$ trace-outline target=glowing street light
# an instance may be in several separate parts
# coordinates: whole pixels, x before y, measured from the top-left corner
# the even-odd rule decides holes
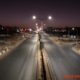
[[[33,18],[35,21],[36,17],[37,16],[32,16],[32,20]]]
[[[44,27],[46,26],[46,24],[44,24],[43,20],[45,20],[44,18],[38,18],[34,15],[32,16],[32,19],[34,20],[35,25],[34,25],[38,31],[39,26],[41,27],[40,30],[43,30]],[[49,15],[49,16],[46,17],[48,18],[48,21],[53,21],[53,17]],[[37,23],[39,21],[39,23]],[[40,23],[40,24],[39,24]]]
[[[36,26],[38,26],[38,23],[36,23]]]
[[[32,29],[30,27],[29,31],[32,32]]]
[[[48,19],[51,20],[52,20],[52,16],[48,16]]]
[[[73,26],[72,30],[74,31],[75,29]]]

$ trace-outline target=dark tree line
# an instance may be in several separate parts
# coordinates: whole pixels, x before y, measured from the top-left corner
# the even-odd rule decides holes
[[[48,27],[44,29],[45,32],[49,34],[52,34],[60,36],[67,35],[73,35],[80,36],[80,27],[61,27],[63,28],[59,27],[55,28],[57,27]]]
[[[17,26],[11,27],[13,26],[4,26],[0,25],[0,34],[5,34],[5,35],[9,34],[10,35],[14,34],[19,33],[19,28]]]

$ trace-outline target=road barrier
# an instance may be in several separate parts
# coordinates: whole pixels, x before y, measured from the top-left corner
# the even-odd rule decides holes
[[[48,60],[43,48],[44,48],[43,41],[42,43],[40,38],[42,36],[38,35],[41,36],[39,37],[38,46],[38,67],[37,76],[37,80],[56,80],[55,75],[52,75],[48,62]]]

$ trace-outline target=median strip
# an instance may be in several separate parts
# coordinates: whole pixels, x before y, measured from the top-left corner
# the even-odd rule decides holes
[[[37,80],[56,80],[55,77],[55,75],[52,75],[52,73],[48,63],[48,59],[49,60],[47,55],[46,54],[44,49],[43,48],[43,44],[39,39],[38,44],[38,51],[37,58],[38,56],[37,61]]]

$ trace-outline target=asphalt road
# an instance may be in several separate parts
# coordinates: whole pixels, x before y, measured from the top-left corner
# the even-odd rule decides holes
[[[31,39],[26,40],[19,46],[9,53],[9,55],[5,58],[1,60],[0,61],[0,80],[36,80],[36,75],[37,63],[36,59],[37,47],[37,43],[36,45],[37,41],[37,35],[33,35],[33,37],[29,38]]]
[[[37,42],[38,38],[37,35],[34,35],[34,36],[27,40],[26,40],[19,46],[12,51],[10,53],[8,56],[1,60],[0,61],[0,80],[36,80],[37,64],[37,58],[36,60],[37,56],[36,57],[37,53]],[[75,74],[75,75],[80,74],[80,56],[76,54],[76,53],[72,51],[71,47],[73,46],[68,44],[66,45],[65,45],[62,47],[59,46],[52,42],[49,38],[50,37],[45,34],[45,33],[41,33],[41,42],[43,43],[43,47],[46,51],[49,59],[49,65],[50,63],[49,67],[52,72],[52,75],[53,77],[55,73],[56,79],[56,80],[80,80],[80,79],[68,79],[70,78],[66,79],[64,77],[64,75]]]
[[[43,46],[47,53],[49,60],[50,65],[49,66],[52,72],[53,77],[55,73],[56,79],[57,80],[80,80],[80,77],[79,79],[77,78],[71,78],[73,79],[68,78],[64,78],[65,75],[76,75],[80,74],[80,56],[76,54],[76,53],[72,51],[71,47],[73,46],[68,44],[66,45],[65,45],[62,47],[59,46],[52,42],[49,38],[50,37],[45,34],[45,33],[41,33],[41,41],[43,44]]]

